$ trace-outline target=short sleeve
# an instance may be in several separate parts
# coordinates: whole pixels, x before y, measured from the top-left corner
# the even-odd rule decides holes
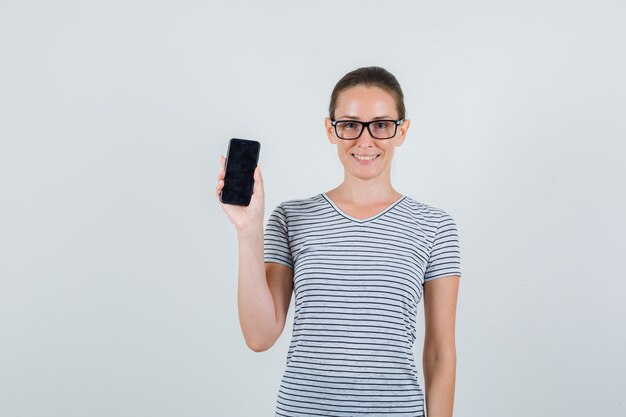
[[[460,260],[460,247],[457,226],[453,218],[448,214],[443,212],[439,220],[435,234],[432,249],[429,258],[424,276],[424,282],[438,278],[453,275],[461,275]]]
[[[293,268],[293,263],[289,239],[286,214],[281,204],[275,208],[269,217],[264,233],[264,261],[279,263],[287,266]]]

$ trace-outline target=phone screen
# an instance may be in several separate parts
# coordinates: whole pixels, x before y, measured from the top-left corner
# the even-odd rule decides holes
[[[230,138],[226,159],[226,163],[224,181],[224,185],[220,195],[220,199],[223,203],[236,205],[247,206],[250,204],[254,183],[254,172],[257,165],[260,151],[260,142],[246,139]]]

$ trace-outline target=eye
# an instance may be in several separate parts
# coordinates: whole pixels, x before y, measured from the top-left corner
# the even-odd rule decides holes
[[[341,127],[348,129],[352,129],[356,128],[357,124],[353,122],[343,122],[342,124],[343,126]]]

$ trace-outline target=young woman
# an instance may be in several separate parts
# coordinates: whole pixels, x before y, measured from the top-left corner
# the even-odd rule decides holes
[[[292,292],[295,296],[293,333],[276,404],[275,416],[344,416],[363,415],[424,416],[425,407],[429,417],[452,417],[456,371],[455,320],[460,274],[460,248],[455,220],[445,211],[418,201],[397,191],[391,184],[390,171],[395,149],[404,142],[410,123],[406,118],[402,90],[395,77],[381,67],[363,67],[346,74],[333,89],[325,123],[328,140],[335,146],[344,170],[344,181],[336,188],[307,198],[286,200],[274,209],[264,231],[264,192],[261,171],[257,165],[252,201],[248,207],[220,204],[236,227],[239,241],[238,306],[240,323],[247,345],[259,353],[272,347],[284,329]],[[423,350],[425,393],[420,386],[412,350],[415,339],[417,306],[423,297],[425,314],[425,340]],[[223,185],[225,159],[222,154],[216,194],[218,198]]]

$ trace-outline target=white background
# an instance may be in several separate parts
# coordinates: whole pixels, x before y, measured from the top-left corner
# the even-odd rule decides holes
[[[396,150],[391,181],[400,192],[449,212],[459,224],[463,271],[457,314],[457,370],[455,416],[623,416],[626,410],[623,380],[626,369],[624,239],[626,233],[624,179],[626,95],[626,7],[622,1],[312,1],[248,2],[174,1],[0,1],[0,416],[55,416],[272,416],[291,332],[293,304],[285,331],[273,348],[260,354],[246,348],[237,319],[237,243],[235,230],[213,195],[220,158],[232,136],[260,140],[267,215],[282,200],[308,197],[335,187],[342,181],[343,169],[322,128],[333,86],[346,72],[367,64],[385,67],[399,79],[406,96],[407,116],[412,122],[406,142]],[[421,364],[422,339],[415,343],[416,362]]]

